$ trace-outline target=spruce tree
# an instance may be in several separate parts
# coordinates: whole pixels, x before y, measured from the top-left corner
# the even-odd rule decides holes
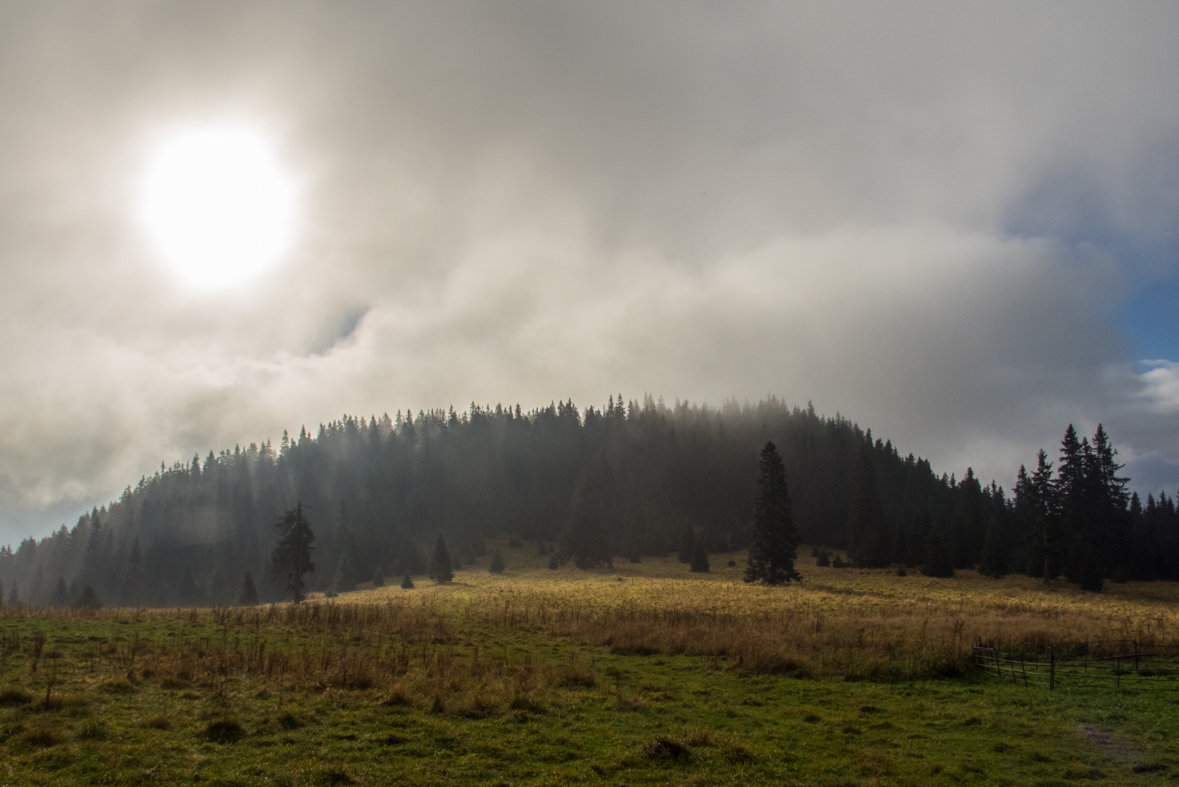
[[[451,558],[444,536],[440,534],[437,539],[427,575],[438,584],[450,583],[453,579],[454,573]]]
[[[349,592],[355,590],[354,571],[352,563],[348,555],[347,549],[340,553],[333,576],[331,587],[336,593],[340,593]]]
[[[572,495],[570,515],[562,543],[556,555],[559,565],[563,565],[571,559],[579,569],[589,569],[603,565],[612,567],[612,552],[603,528],[601,506],[596,488],[588,478],[588,473],[583,473]]]
[[[800,579],[794,565],[797,546],[797,536],[793,523],[791,507],[783,463],[774,443],[770,440],[761,451],[750,538],[748,564],[744,576],[745,582],[763,582],[770,585],[777,585]]]
[[[186,566],[182,575],[177,594],[178,601],[180,606],[195,606],[197,602],[198,593],[194,576],[190,566]]]
[[[256,584],[251,572],[248,571],[244,574],[237,600],[237,605],[242,606],[256,606],[259,600]]]
[[[989,577],[999,578],[1005,576],[1007,572],[1007,562],[1005,553],[996,517],[992,514],[986,531],[981,559],[978,568],[979,573]]]
[[[936,530],[931,530],[928,536],[926,552],[926,560],[920,568],[921,572],[927,576],[941,578],[949,578],[954,576],[955,572],[951,552],[940,535]]]
[[[54,588],[51,599],[51,605],[55,608],[65,608],[68,604],[69,595],[67,586],[63,576],[59,576]]]
[[[706,573],[710,571],[710,565],[707,551],[701,541],[697,541],[694,546],[694,550],[690,562],[690,571],[694,573]]]
[[[873,462],[871,437],[867,436],[860,447],[854,476],[848,526],[848,531],[851,544],[851,560],[858,567],[880,568],[887,567],[891,560],[891,542],[886,526],[886,522],[879,496]]]
[[[82,591],[77,601],[74,602],[73,608],[87,610],[97,610],[102,608],[102,604],[98,597],[96,592],[92,586],[86,585]]]
[[[21,602],[18,583],[14,581],[7,600],[7,605],[11,607],[19,606]]]
[[[374,587],[383,587],[385,580],[383,569],[378,565],[374,574],[373,580],[372,580]]]
[[[278,532],[278,540],[272,552],[272,571],[277,576],[287,575],[286,589],[292,593],[294,603],[303,602],[305,587],[304,575],[316,571],[311,555],[315,548],[315,537],[310,525],[303,513],[301,501],[295,509],[289,510],[275,525]]]
[[[400,585],[401,589],[414,589],[415,586],[411,575],[407,573],[403,578]]]
[[[496,549],[492,557],[489,568],[489,573],[496,574],[502,574],[505,569],[504,562],[500,550]]]

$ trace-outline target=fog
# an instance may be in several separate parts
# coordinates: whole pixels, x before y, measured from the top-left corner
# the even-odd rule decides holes
[[[600,406],[610,393],[714,403],[776,395],[853,419],[947,472],[975,471],[1009,486],[1019,464],[1056,445],[1070,421],[1087,434],[1101,421],[1142,489],[1179,488],[1179,362],[1138,356],[1117,315],[1132,292],[1179,271],[1179,9],[1169,3],[893,4],[537,3],[60,3],[0,7],[0,326],[0,542],[45,532],[171,462],[351,414],[501,402],[531,408],[559,398]],[[303,194],[294,252],[277,268],[229,291],[195,292],[167,272],[133,217],[151,147],[175,128],[226,118],[255,124],[271,136]]]

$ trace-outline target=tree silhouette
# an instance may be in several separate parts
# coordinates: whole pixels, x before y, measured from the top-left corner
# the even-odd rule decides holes
[[[748,563],[744,578],[746,582],[763,582],[770,585],[777,585],[801,579],[793,565],[796,558],[797,540],[783,463],[774,443],[769,440],[761,450],[750,540]]]
[[[489,568],[489,573],[496,574],[502,574],[506,568],[500,550],[496,549],[492,557]]]
[[[310,525],[303,513],[301,501],[294,509],[287,511],[275,525],[278,532],[278,540],[271,554],[272,571],[277,576],[286,575],[286,589],[292,593],[294,603],[298,604],[304,600],[305,593],[304,575],[315,571],[312,555],[315,548],[315,537]]]
[[[243,606],[256,606],[259,600],[256,584],[251,572],[248,571],[244,574],[236,605]]]
[[[694,573],[706,573],[710,571],[710,565],[707,552],[702,542],[697,541],[694,546],[694,550],[690,562],[690,571]]]
[[[436,542],[428,573],[428,577],[440,584],[448,583],[453,580],[454,575],[451,557],[444,536],[439,535]]]

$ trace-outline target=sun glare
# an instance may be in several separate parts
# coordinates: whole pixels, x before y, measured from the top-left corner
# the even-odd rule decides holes
[[[188,285],[203,289],[220,289],[245,281],[277,263],[290,248],[294,229],[296,194],[294,182],[280,164],[274,147],[260,131],[243,126],[209,126],[190,129],[167,138],[154,152],[148,165],[142,196],[140,218],[166,264]]]

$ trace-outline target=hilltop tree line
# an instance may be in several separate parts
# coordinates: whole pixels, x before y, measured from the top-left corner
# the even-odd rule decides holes
[[[74,526],[0,550],[0,578],[8,601],[55,607],[78,603],[87,587],[107,605],[178,606],[279,600],[287,595],[288,578],[272,570],[277,522],[296,506],[314,526],[316,567],[299,591],[345,591],[364,581],[426,573],[431,546],[444,535],[456,568],[488,554],[484,539],[508,533],[533,542],[539,552],[584,568],[675,553],[706,567],[708,554],[749,548],[760,452],[769,440],[778,447],[798,541],[846,551],[855,566],[876,567],[900,564],[943,575],[971,565],[996,575],[1011,571],[1073,579],[1174,578],[1179,569],[1179,521],[1172,498],[1128,498],[1105,432],[1080,442],[1071,428],[1055,475],[1045,454],[1032,473],[1022,470],[1012,498],[993,483],[983,486],[970,469],[961,479],[936,474],[926,460],[899,451],[840,415],[824,417],[771,396],[753,405],[730,402],[720,407],[611,399],[605,407],[580,409],[568,401],[529,411],[497,405],[337,420],[271,446],[269,441],[175,463],[128,487],[117,501],[83,514]]]

